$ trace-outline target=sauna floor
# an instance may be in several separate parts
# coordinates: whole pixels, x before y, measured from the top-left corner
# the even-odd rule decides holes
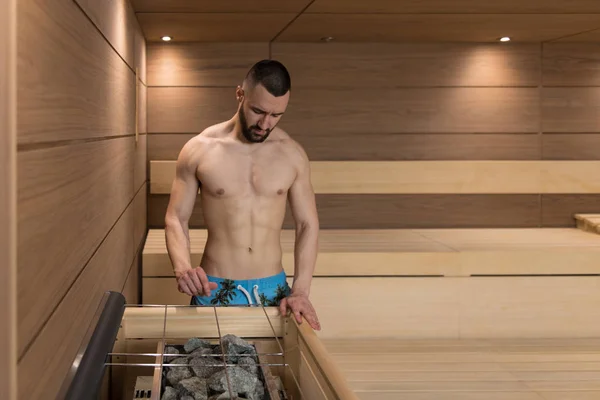
[[[361,400],[596,400],[600,400],[600,339],[452,340],[415,340],[363,339],[357,340],[321,339],[328,351],[342,371],[351,387]]]

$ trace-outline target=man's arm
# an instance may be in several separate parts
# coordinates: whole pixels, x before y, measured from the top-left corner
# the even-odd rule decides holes
[[[290,204],[290,208],[296,225],[295,248],[294,254],[295,258],[295,263],[294,280],[292,289],[292,293],[302,293],[308,296],[310,293],[310,287],[318,253],[318,245],[319,223],[314,192],[310,178],[310,164],[307,156],[304,150],[297,144],[300,155],[297,176],[289,191],[288,197]]]
[[[283,300],[280,305],[281,312],[285,315],[288,305],[291,309],[300,324],[302,314],[314,329],[321,329],[315,310],[309,300],[310,288],[317,258],[318,248],[319,223],[314,192],[310,178],[310,165],[307,155],[300,145],[295,143],[299,154],[298,161],[298,170],[296,178],[289,191],[288,196],[293,217],[295,221],[296,231],[294,257],[295,261],[294,278],[291,295]]]
[[[165,217],[165,237],[168,252],[178,284],[179,290],[191,296],[204,294],[210,295],[210,288],[204,271],[200,268],[193,268],[191,264],[189,230],[189,219],[192,213],[199,187],[196,175],[197,163],[193,162],[193,149],[189,141],[181,151],[176,164],[176,174],[172,186],[170,198]]]

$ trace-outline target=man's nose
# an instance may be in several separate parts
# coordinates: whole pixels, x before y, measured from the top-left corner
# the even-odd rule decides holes
[[[270,120],[270,116],[266,115],[264,115],[259,121],[258,125],[261,130],[265,130],[269,129]]]

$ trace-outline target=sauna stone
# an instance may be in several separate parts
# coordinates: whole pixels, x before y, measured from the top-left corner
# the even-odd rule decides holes
[[[204,379],[209,378],[216,373],[224,369],[223,362],[215,359],[211,357],[195,357],[190,362],[191,368],[196,376]]]
[[[234,335],[229,334],[222,337],[222,341],[225,355],[228,363],[237,363],[240,355],[251,354],[255,354],[255,350],[253,346],[243,339]]]
[[[193,375],[188,366],[182,366],[180,367],[165,367],[166,370],[168,368],[167,376],[167,380],[172,386],[176,386],[180,381],[193,377]],[[174,360],[169,364],[173,365],[180,364],[184,364],[182,365],[188,364],[188,359],[183,357]]]
[[[179,382],[176,387],[178,389],[180,397],[184,397],[186,396],[191,397],[195,400],[208,400],[208,394],[207,389],[206,380],[196,377],[185,379]]]
[[[194,338],[190,338],[184,345],[184,349],[186,353],[190,354],[191,353],[195,350],[199,348],[211,348],[213,347],[211,343],[205,340],[195,337]]]
[[[166,387],[161,398],[161,400],[178,400],[178,391],[172,387],[168,386],[169,387]]]
[[[181,354],[178,348],[173,346],[167,346],[166,345],[164,354]],[[178,357],[174,356],[165,356],[164,359],[164,363],[170,363]]]
[[[191,338],[183,345],[170,345],[165,347],[165,354],[179,354],[179,356],[164,357],[163,378],[164,391],[161,400],[227,400],[232,399],[265,400],[265,388],[262,373],[258,366],[258,358],[254,346],[238,336],[232,335],[226,335],[221,338],[221,344],[214,345],[207,341],[199,338]],[[227,372],[233,394],[229,394],[229,387],[224,364],[224,360],[228,363]],[[184,366],[169,366],[183,364]]]
[[[231,386],[231,390],[238,393],[246,398],[260,400],[264,394],[264,388],[262,383],[258,377],[242,368],[237,366],[230,367],[227,367],[227,372]],[[227,392],[229,388],[225,370],[224,369],[210,377],[208,381],[208,386],[211,391],[222,392]]]

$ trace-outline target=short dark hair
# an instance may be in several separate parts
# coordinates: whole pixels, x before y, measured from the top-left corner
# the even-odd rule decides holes
[[[263,85],[268,92],[277,97],[285,95],[291,88],[291,78],[285,66],[281,62],[274,60],[262,60],[253,65],[246,76],[246,80],[253,88],[257,83]]]

